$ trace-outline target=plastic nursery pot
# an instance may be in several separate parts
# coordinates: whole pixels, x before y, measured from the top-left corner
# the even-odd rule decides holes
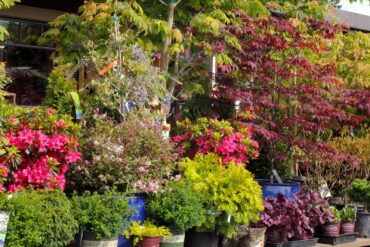
[[[172,235],[170,238],[165,239],[161,239],[160,246],[163,247],[184,247],[185,237],[185,232],[179,233],[180,232],[175,232],[171,231]]]
[[[342,221],[341,224],[340,230],[340,234],[349,234],[354,233],[355,229],[355,222],[353,221]]]
[[[280,243],[284,242],[285,239],[284,238],[281,234],[280,229],[277,227],[270,227],[272,228],[267,228],[266,233],[266,242],[271,243]]]
[[[277,183],[278,182],[271,183],[269,179],[256,179],[256,180],[262,188],[263,195],[263,199],[265,199],[268,197],[275,197],[280,193],[294,200],[295,200],[294,195],[294,194],[299,192],[300,190],[300,186],[301,186],[299,182],[285,182],[281,184]]]
[[[94,234],[92,233],[87,232],[83,232],[83,236],[82,247],[117,247],[118,241],[118,236],[113,237],[108,239],[97,240]]]
[[[144,237],[143,240],[139,241],[138,246],[139,247],[159,247],[160,245],[160,237]]]
[[[296,233],[293,238],[293,240],[308,240],[309,238],[308,234],[306,233],[305,233],[301,235],[297,233]]]
[[[191,231],[187,231],[185,237],[185,247],[217,247],[218,245],[219,237],[217,234],[209,232],[201,232]]]
[[[358,212],[357,215],[355,227],[356,232],[358,232],[360,236],[367,238],[370,238],[370,213],[366,212]]]
[[[325,236],[329,236],[334,237],[339,236],[340,232],[340,228],[341,224],[340,222],[336,223],[332,222],[328,222],[324,224],[323,235]]]

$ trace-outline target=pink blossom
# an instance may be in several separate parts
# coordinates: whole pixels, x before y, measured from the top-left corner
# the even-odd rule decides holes
[[[71,150],[69,150],[66,155],[65,158],[68,163],[75,163],[81,160],[82,156],[80,152],[75,151]]]
[[[46,115],[50,115],[49,116],[54,114],[55,112],[55,110],[51,108],[47,108],[46,113],[48,114]]]

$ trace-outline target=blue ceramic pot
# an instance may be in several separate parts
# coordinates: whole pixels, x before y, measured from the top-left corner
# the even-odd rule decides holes
[[[296,182],[285,182],[281,184],[275,182],[271,183],[269,179],[256,179],[256,180],[262,188],[263,195],[263,199],[265,199],[268,197],[275,197],[280,193],[292,199],[294,199],[294,194],[300,192],[300,183]]]
[[[128,219],[124,219],[125,221],[127,220],[131,222],[134,221],[138,221],[143,222],[146,218],[146,207],[145,203],[146,195],[135,195],[137,196],[132,196],[128,198],[128,203],[129,205],[136,213]],[[131,247],[132,245],[132,240],[128,239],[121,235],[119,235],[118,243],[117,247]],[[126,230],[127,229],[122,229],[122,232]]]

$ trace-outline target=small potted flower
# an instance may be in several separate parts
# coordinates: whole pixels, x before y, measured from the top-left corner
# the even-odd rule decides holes
[[[332,206],[331,206],[327,209],[333,216],[333,218],[328,220],[325,224],[324,227],[323,235],[325,236],[336,237],[340,235],[341,218],[341,214],[339,210]]]
[[[341,215],[342,223],[341,221],[340,233],[343,234],[349,234],[354,233],[355,223],[356,216],[356,212],[354,208],[348,207],[346,206],[340,211]]]
[[[143,225],[141,225],[137,222],[133,222],[132,225],[122,234],[127,238],[133,238],[133,242],[134,246],[143,247],[156,247],[160,246],[160,244],[161,238],[165,239],[171,235],[170,230],[162,226],[157,226],[153,224],[153,223],[149,221],[145,221]]]

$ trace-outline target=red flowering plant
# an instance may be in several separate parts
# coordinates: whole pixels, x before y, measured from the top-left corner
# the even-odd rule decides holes
[[[36,189],[47,188],[57,188],[64,189],[66,181],[64,176],[70,165],[80,160],[81,156],[77,149],[78,144],[77,140],[78,126],[72,122],[70,117],[57,115],[54,109],[35,108],[28,112],[16,117],[12,116],[3,123],[1,131],[2,135],[0,147],[0,190],[11,193],[22,188],[32,187]]]
[[[193,123],[188,119],[178,123],[177,128],[178,135],[176,135],[173,139],[178,149],[178,152],[183,155],[189,157],[193,157],[198,153],[206,154],[210,153],[214,153],[221,157],[224,164],[231,162],[240,163],[248,163],[251,158],[255,158],[259,156],[258,148],[259,146],[257,142],[252,139],[252,129],[244,123],[237,121],[232,121],[203,118],[199,118]]]

